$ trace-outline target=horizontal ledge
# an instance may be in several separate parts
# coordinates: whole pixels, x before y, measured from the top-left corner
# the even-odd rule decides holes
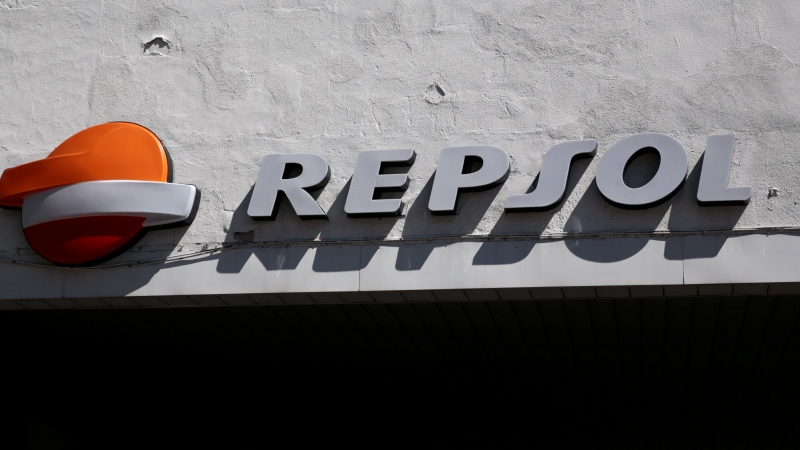
[[[251,306],[264,305],[317,305],[387,303],[410,303],[490,301],[559,300],[579,299],[594,300],[622,298],[659,298],[800,295],[800,283],[751,283],[745,284],[677,285],[653,286],[606,286],[586,287],[444,290],[349,292],[332,292],[265,294],[260,293],[224,295],[115,297],[95,298],[52,298],[9,300],[0,300],[0,310],[89,309],[120,309]]]

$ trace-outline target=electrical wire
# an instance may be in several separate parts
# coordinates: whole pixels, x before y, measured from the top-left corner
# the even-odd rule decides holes
[[[800,227],[787,227],[749,228],[700,230],[674,231],[667,230],[587,233],[551,233],[535,235],[447,235],[431,237],[407,238],[320,240],[291,240],[256,243],[219,243],[212,248],[205,244],[201,250],[179,254],[175,254],[165,257],[87,267],[67,267],[48,264],[0,258],[0,263],[71,270],[104,270],[129,267],[163,264],[206,256],[233,250],[296,246],[308,246],[313,247],[337,245],[375,245],[422,244],[436,242],[482,242],[505,241],[547,241],[577,239],[642,238],[664,238],[686,236],[732,236],[758,234],[800,234]]]

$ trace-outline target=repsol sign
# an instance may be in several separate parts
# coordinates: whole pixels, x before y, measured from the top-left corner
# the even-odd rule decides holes
[[[628,137],[611,146],[602,157],[596,172],[596,181],[601,194],[609,202],[622,208],[646,208],[660,203],[676,193],[684,183],[688,169],[688,158],[684,147],[672,137],[656,133],[643,133]],[[309,219],[327,217],[310,193],[324,187],[330,179],[330,167],[322,157],[312,154],[272,154],[264,157],[247,212],[250,217],[257,219],[274,219],[280,196],[285,195],[299,217]],[[442,148],[434,177],[428,208],[434,214],[457,214],[459,192],[489,189],[505,182],[510,172],[510,158],[502,149],[490,146],[466,146]],[[349,217],[389,216],[398,215],[403,211],[403,200],[376,198],[376,192],[389,190],[404,191],[409,185],[408,174],[382,174],[386,166],[412,166],[416,155],[413,149],[365,150],[359,154],[344,208]],[[564,197],[571,164],[577,158],[592,158],[598,149],[596,139],[564,142],[554,146],[544,156],[536,187],[531,193],[507,196],[504,203],[505,211],[534,211],[555,208]],[[731,187],[727,186],[734,149],[734,135],[715,135],[708,138],[703,161],[697,199],[701,205],[748,204],[751,193],[751,187]],[[624,182],[623,175],[628,164],[639,154],[648,151],[658,152],[661,164],[653,178],[642,187],[632,188]]]
[[[26,238],[36,253],[57,264],[73,266],[94,264],[111,258],[127,249],[150,229],[189,225],[192,221],[200,204],[200,192],[195,186],[173,183],[171,159],[158,137],[151,131],[137,124],[114,122],[90,127],[68,138],[46,158],[6,169],[0,176],[0,207],[21,209],[21,224]],[[663,134],[645,133],[626,138],[609,148],[598,165],[596,176],[597,186],[606,200],[620,207],[643,208],[660,203],[679,190],[687,175],[688,165],[686,150],[676,140]],[[279,200],[283,194],[301,218],[327,218],[311,193],[324,187],[330,179],[330,168],[322,157],[311,154],[275,154],[264,157],[248,208],[248,215],[257,219],[275,218]],[[456,214],[459,192],[488,189],[505,182],[510,170],[509,157],[502,149],[489,146],[448,147],[441,151],[427,208],[434,214]],[[349,217],[399,215],[403,208],[402,200],[382,198],[375,193],[389,190],[404,191],[410,183],[406,173],[383,173],[388,166],[412,166],[416,153],[410,149],[364,151],[359,154],[344,208]],[[545,210],[557,206],[564,197],[570,169],[574,158],[593,157],[598,149],[595,139],[559,143],[545,154],[536,188],[530,193],[505,198],[505,209],[509,211]],[[709,137],[704,156],[697,200],[704,205],[746,203],[750,200],[750,187],[727,187],[734,146],[734,135],[719,135]],[[627,186],[623,178],[626,166],[643,151],[659,152],[660,164],[656,173],[645,185],[635,188]]]

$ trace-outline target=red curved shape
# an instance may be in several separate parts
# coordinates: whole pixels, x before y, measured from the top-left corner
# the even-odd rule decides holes
[[[95,216],[64,219],[42,223],[25,228],[24,233],[31,247],[40,255],[52,262],[63,265],[79,265],[89,263],[100,259],[112,254],[126,245],[142,230],[145,218],[130,216]]]

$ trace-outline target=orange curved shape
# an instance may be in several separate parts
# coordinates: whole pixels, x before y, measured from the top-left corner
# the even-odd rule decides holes
[[[104,180],[130,180],[167,182],[170,168],[166,153],[158,137],[149,130],[139,125],[129,123],[117,122],[102,124],[88,128],[72,136],[62,143],[46,158],[5,170],[0,178],[0,206],[13,207],[21,207],[24,197],[34,193],[58,187],[81,182]]]

